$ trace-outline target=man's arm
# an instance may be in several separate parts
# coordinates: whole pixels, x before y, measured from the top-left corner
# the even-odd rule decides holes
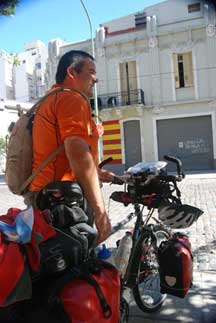
[[[67,137],[64,142],[66,154],[70,164],[70,166],[78,182],[82,188],[85,196],[87,200],[92,208],[94,212],[95,219],[95,223],[98,230],[98,243],[104,241],[109,235],[111,228],[110,222],[108,216],[106,212],[100,188],[97,165],[96,166],[88,145],[85,140],[80,137],[72,136],[74,137]]]

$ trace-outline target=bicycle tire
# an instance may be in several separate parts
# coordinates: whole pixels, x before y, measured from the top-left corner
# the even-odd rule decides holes
[[[137,282],[132,290],[135,301],[140,310],[144,312],[151,313],[155,312],[161,307],[164,302],[166,298],[166,294],[162,294],[160,291],[160,287],[159,266],[157,260],[157,249],[162,241],[167,240],[170,236],[170,230],[160,225],[156,225],[152,228],[157,238],[157,244],[156,249],[149,237],[144,234],[140,236],[137,242],[134,252],[134,257],[139,257],[138,261]],[[157,268],[153,270],[149,268],[146,260],[142,262],[142,258],[146,259],[146,253],[144,256],[144,247],[146,251],[147,243],[148,245],[148,251],[150,255],[153,259]],[[147,273],[148,269],[150,271]]]
[[[129,321],[129,305],[127,301],[126,301],[124,297],[121,297],[120,304],[120,319],[119,323],[128,323]]]

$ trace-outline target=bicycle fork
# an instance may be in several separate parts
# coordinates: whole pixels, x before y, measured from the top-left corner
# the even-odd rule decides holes
[[[138,280],[138,271],[140,270],[140,266],[143,265],[142,269],[143,275],[143,279],[144,279],[151,273],[152,269],[152,267],[150,263],[152,261],[149,248],[151,247],[146,244],[149,239],[151,239],[152,244],[156,244],[156,238],[154,234],[153,235],[152,225],[146,225],[139,234],[138,238],[134,241],[126,273],[124,278],[125,284],[127,287],[132,288],[138,283],[137,278]]]

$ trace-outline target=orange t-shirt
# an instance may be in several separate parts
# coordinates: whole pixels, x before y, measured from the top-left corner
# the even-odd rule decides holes
[[[63,144],[66,137],[74,136],[78,136],[84,139],[89,145],[96,164],[98,163],[98,133],[97,128],[92,117],[90,108],[88,102],[79,93],[70,91],[63,91],[51,94],[42,104],[37,111],[34,119],[33,130],[33,171],[54,151],[62,144]],[[63,149],[48,165],[46,165],[32,181],[30,187],[30,191],[40,191],[48,182],[63,180],[75,180],[74,175],[70,168],[69,162]],[[61,85],[54,85],[53,88],[63,86]]]

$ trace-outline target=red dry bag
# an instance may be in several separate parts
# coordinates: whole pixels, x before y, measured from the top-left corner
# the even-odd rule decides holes
[[[93,273],[88,271],[84,273],[79,277],[72,280],[65,285],[61,292],[60,296],[61,302],[67,315],[71,318],[71,322],[76,323],[117,323],[120,319],[120,280],[118,272],[113,266],[103,264],[100,269]]]

